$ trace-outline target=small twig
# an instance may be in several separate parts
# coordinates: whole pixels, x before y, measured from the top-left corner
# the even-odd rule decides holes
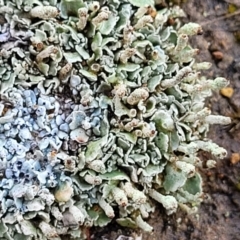
[[[209,20],[201,23],[201,27],[202,26],[213,23],[218,21],[223,20],[227,18],[229,18],[237,15],[240,14],[240,10],[235,11],[234,13],[228,14],[224,16],[219,17],[212,20]]]

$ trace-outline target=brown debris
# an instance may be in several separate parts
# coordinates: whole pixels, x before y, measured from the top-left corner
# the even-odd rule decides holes
[[[216,51],[212,52],[212,54],[215,60],[222,60],[223,58],[223,53],[220,51]]]
[[[231,158],[230,160],[233,165],[237,164],[240,160],[240,154],[238,153],[232,153]]]
[[[234,89],[230,87],[227,87],[220,90],[221,95],[225,96],[223,97],[231,98],[234,92]]]

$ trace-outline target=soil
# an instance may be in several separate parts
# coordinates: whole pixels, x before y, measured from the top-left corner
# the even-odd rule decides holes
[[[200,53],[197,57],[198,60],[212,62],[213,65],[210,71],[202,72],[211,79],[220,76],[227,78],[230,82],[229,87],[225,92],[220,93],[216,93],[209,99],[208,106],[212,109],[212,113],[228,116],[232,117],[232,123],[227,126],[212,126],[209,132],[209,138],[221,146],[228,150],[228,156],[223,160],[218,160],[216,168],[212,169],[202,169],[202,175],[204,184],[203,188],[205,193],[202,204],[200,205],[198,213],[193,215],[187,215],[180,210],[174,215],[168,216],[164,213],[164,209],[159,205],[158,210],[150,217],[149,222],[154,228],[154,232],[150,234],[143,233],[142,240],[220,240],[240,240],[240,135],[240,32],[240,0],[189,0],[181,5],[187,15],[185,22],[195,22],[202,25],[204,32],[202,36],[192,37],[191,42],[193,47],[200,49]],[[106,228],[100,228],[91,230],[92,235],[91,239],[96,240],[104,239],[115,240],[120,234],[129,235],[129,230],[120,227],[113,223]],[[201,153],[201,157],[204,162],[211,157],[205,153]]]

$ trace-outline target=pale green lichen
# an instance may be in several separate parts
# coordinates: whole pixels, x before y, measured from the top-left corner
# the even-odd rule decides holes
[[[193,213],[202,199],[202,180],[197,168],[203,167],[197,155],[199,150],[209,151],[215,159],[226,157],[226,150],[205,138],[210,124],[230,124],[230,118],[212,115],[210,110],[204,107],[205,98],[211,95],[211,91],[217,91],[229,83],[226,79],[219,77],[214,80],[200,78],[199,70],[209,69],[211,64],[207,62],[196,63],[194,56],[200,51],[191,47],[188,42],[190,36],[202,33],[201,25],[189,22],[181,27],[178,18],[185,15],[179,7],[162,8],[154,6],[154,1],[122,0],[84,1],[80,0],[24,1],[9,1],[1,0],[0,5],[0,13],[4,18],[0,31],[0,73],[2,77],[0,88],[1,97],[0,108],[0,168],[3,173],[0,182],[0,198],[2,203],[0,211],[0,239],[61,239],[62,235],[77,239],[85,239],[84,228],[94,226],[106,226],[116,215],[119,225],[142,229],[151,232],[153,229],[146,221],[156,204],[153,200],[158,201],[166,210],[168,215],[176,212],[178,206],[189,213]],[[214,167],[216,160],[210,159],[206,164],[209,168]],[[175,17],[176,25],[168,26],[167,21]]]

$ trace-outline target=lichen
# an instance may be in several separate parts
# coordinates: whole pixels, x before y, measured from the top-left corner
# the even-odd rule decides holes
[[[205,98],[229,84],[226,79],[219,77],[213,80],[201,77],[199,71],[209,69],[212,65],[206,62],[196,63],[194,56],[200,51],[191,47],[188,41],[191,36],[202,33],[201,25],[194,23],[189,23],[181,26],[178,18],[185,15],[179,7],[154,7],[154,1],[124,0],[84,1],[80,0],[24,1],[13,1],[1,0],[0,5],[0,13],[2,17],[0,32],[0,73],[2,77],[0,84],[0,168],[1,172],[0,185],[0,239],[61,239],[63,234],[76,239],[85,239],[84,228],[94,226],[106,226],[116,215],[118,224],[150,231],[154,229],[145,221],[154,210],[157,200],[170,215],[177,210],[178,206],[189,213],[194,212],[201,201],[202,191],[202,180],[198,171],[203,165],[197,155],[199,150],[209,151],[215,159],[226,157],[226,150],[206,138],[210,124],[230,124],[230,118],[211,114],[210,110],[205,107]],[[215,166],[215,160],[208,159],[206,166],[210,168]],[[168,25],[168,19],[176,19],[175,25]]]

